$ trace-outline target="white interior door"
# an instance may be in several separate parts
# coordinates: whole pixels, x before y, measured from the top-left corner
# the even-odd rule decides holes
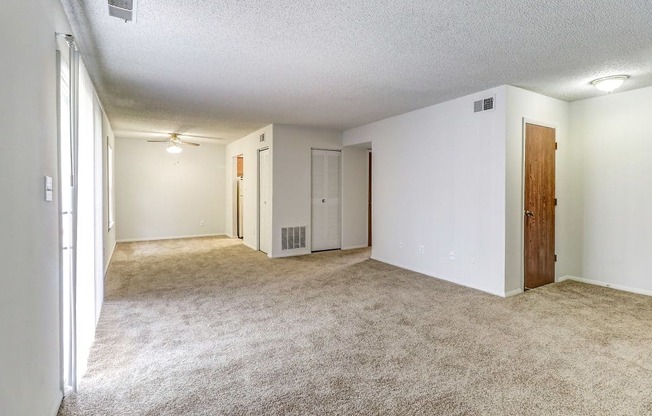
[[[271,172],[270,153],[269,149],[263,149],[259,151],[258,163],[259,161],[259,182],[258,180],[259,191],[259,250],[268,254],[271,252],[271,176]]]
[[[244,195],[243,178],[239,178],[237,181],[237,235],[239,239],[244,237],[243,219],[244,209]]]
[[[312,150],[312,205],[311,250],[315,251],[335,249],[341,248],[341,208],[340,185],[341,181],[340,168],[341,151]]]

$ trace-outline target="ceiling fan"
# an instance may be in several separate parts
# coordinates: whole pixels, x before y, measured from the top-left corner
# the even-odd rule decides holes
[[[181,148],[180,144],[195,146],[200,146],[200,144],[183,140],[179,137],[180,135],[176,133],[171,133],[169,138],[164,140],[147,140],[148,142],[159,143],[168,143],[167,152],[170,153],[181,153],[183,149]]]

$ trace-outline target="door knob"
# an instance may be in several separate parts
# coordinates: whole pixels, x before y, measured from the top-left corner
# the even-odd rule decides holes
[[[528,217],[534,217],[534,212],[527,210],[525,212],[525,216]]]

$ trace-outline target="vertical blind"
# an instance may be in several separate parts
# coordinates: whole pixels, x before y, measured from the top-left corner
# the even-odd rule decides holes
[[[102,246],[102,146],[102,111],[90,78],[71,36],[57,36],[59,78],[59,170],[61,222],[62,318],[62,337],[63,343],[62,360],[64,383],[69,389],[76,390],[78,382],[86,370],[88,357],[95,334],[95,329],[102,300],[103,261]]]

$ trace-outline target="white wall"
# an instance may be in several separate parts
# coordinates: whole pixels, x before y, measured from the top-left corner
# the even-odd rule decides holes
[[[0,335],[0,415],[53,415],[61,398],[60,382],[59,285],[59,233],[57,187],[57,130],[56,105],[55,31],[69,31],[65,19],[56,20],[64,14],[58,1],[46,0],[4,2],[2,7],[3,21],[0,27],[0,35],[4,40],[2,50],[3,65],[0,65],[0,86],[3,98],[0,102],[0,124],[4,138],[0,142],[0,189],[2,196],[0,207],[0,263],[2,267],[0,274]],[[44,202],[43,175],[54,177],[54,202]]]
[[[556,264],[556,277],[579,274],[581,263],[581,182],[579,178],[580,171],[576,153],[569,134],[569,103],[515,87],[507,86],[506,139],[506,230],[505,251],[506,255],[505,274],[505,292],[514,294],[521,291],[523,283],[523,192],[523,118],[533,121],[554,126],[556,130],[556,140],[559,146],[556,156],[556,194],[559,203],[556,210],[555,245],[558,260]]]
[[[273,166],[273,141],[273,128],[271,124],[263,128],[227,145],[226,150],[225,163],[226,169],[225,226],[226,234],[231,237],[235,237],[236,215],[234,207],[236,172],[236,162],[235,158],[239,155],[243,155],[244,170],[243,175],[244,200],[243,205],[243,243],[253,249],[258,250],[257,228],[258,224],[258,149],[269,148],[271,152]],[[260,134],[265,134],[265,142],[260,142]]]
[[[342,249],[348,249],[368,246],[368,168],[368,151],[366,147],[346,146],[342,150]]]
[[[184,146],[181,154],[170,154],[166,152],[166,145],[159,143],[149,143],[142,139],[115,137],[115,176],[117,237],[117,241],[146,240],[225,234],[225,145],[202,143],[200,147]]]
[[[311,166],[312,148],[331,150],[340,150],[342,146],[342,135],[339,131],[299,127],[290,125],[274,124],[273,181],[273,218],[272,222],[273,230],[272,257],[279,257],[297,255],[310,253],[311,199]],[[281,227],[307,226],[306,243],[306,249],[281,250]]]
[[[573,138],[578,144],[578,153],[582,155],[582,192],[583,243],[582,268],[578,275],[595,282],[652,294],[652,217],[650,213],[652,203],[652,88],[645,88],[571,103],[571,129]]]
[[[353,129],[344,132],[344,145],[372,142],[374,159],[373,166],[373,258],[382,261],[499,295],[504,295],[505,251],[505,102],[506,88],[500,87],[467,96]],[[496,109],[483,113],[473,114],[473,101],[491,95],[496,95]],[[420,255],[418,247],[424,245],[424,253]],[[454,252],[454,259],[450,260],[450,252]]]

